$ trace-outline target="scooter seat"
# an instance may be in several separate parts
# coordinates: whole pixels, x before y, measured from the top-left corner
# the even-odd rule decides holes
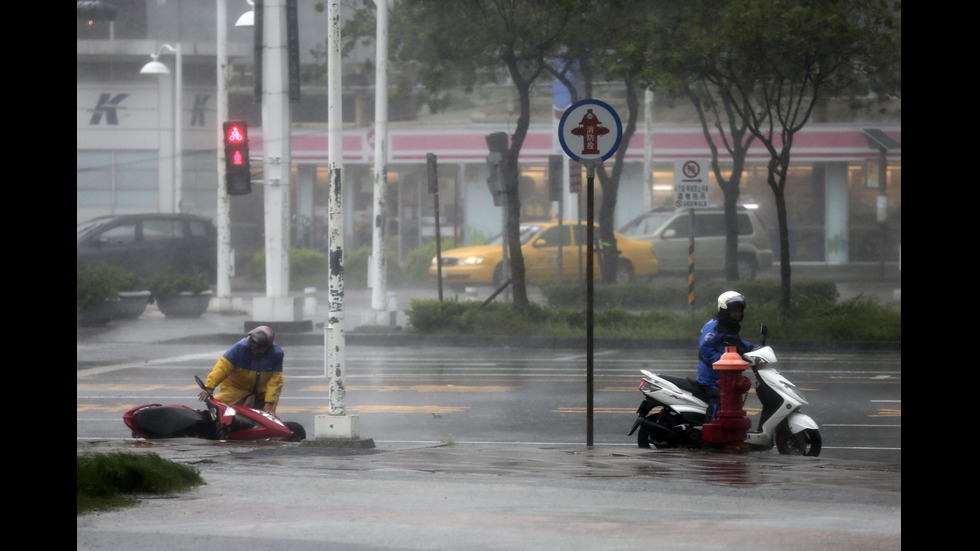
[[[699,399],[704,400],[706,399],[704,388],[698,383],[696,379],[684,377],[661,375],[662,378],[672,383],[682,390],[689,392]]]
[[[160,407],[148,408],[139,412],[136,421],[142,432],[152,438],[171,438],[200,436],[206,424],[200,412],[182,407],[162,406]]]

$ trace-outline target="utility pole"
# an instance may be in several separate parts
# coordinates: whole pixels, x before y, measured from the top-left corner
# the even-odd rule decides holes
[[[387,208],[387,128],[388,106],[387,98],[388,16],[387,0],[377,0],[376,51],[375,122],[374,168],[374,212],[371,260],[373,264],[371,287],[372,291],[372,308],[376,317],[375,323],[381,324],[381,319],[386,310],[387,272],[386,254]]]

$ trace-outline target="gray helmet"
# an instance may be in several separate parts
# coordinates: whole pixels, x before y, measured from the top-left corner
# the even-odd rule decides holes
[[[741,308],[743,311],[746,307],[746,300],[744,296],[735,291],[727,291],[718,296],[718,307],[719,311],[728,311],[733,308]]]
[[[261,348],[269,346],[274,342],[274,332],[269,326],[259,326],[248,333],[250,344],[253,343],[256,347]]]

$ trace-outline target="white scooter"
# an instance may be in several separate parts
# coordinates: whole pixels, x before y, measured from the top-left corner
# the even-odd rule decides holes
[[[764,345],[768,330],[762,325],[762,346],[743,355],[757,377],[756,393],[762,405],[758,430],[748,432],[745,442],[754,450],[770,450],[774,444],[780,454],[818,456],[821,449],[821,439],[818,426],[812,418],[802,412],[801,408],[808,403],[800,390],[775,369],[776,357],[771,347]],[[638,447],[668,448],[681,446],[700,448],[702,444],[702,428],[707,402],[703,389],[695,379],[654,374],[646,370],[641,370],[643,377],[639,389],[646,397],[637,410],[638,416],[629,434],[638,433]]]

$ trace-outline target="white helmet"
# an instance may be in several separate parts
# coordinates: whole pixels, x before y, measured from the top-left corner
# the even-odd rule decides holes
[[[735,291],[727,291],[718,296],[718,305],[719,311],[727,310],[731,307],[736,307],[740,306],[744,310],[746,306],[746,300],[744,296]]]

